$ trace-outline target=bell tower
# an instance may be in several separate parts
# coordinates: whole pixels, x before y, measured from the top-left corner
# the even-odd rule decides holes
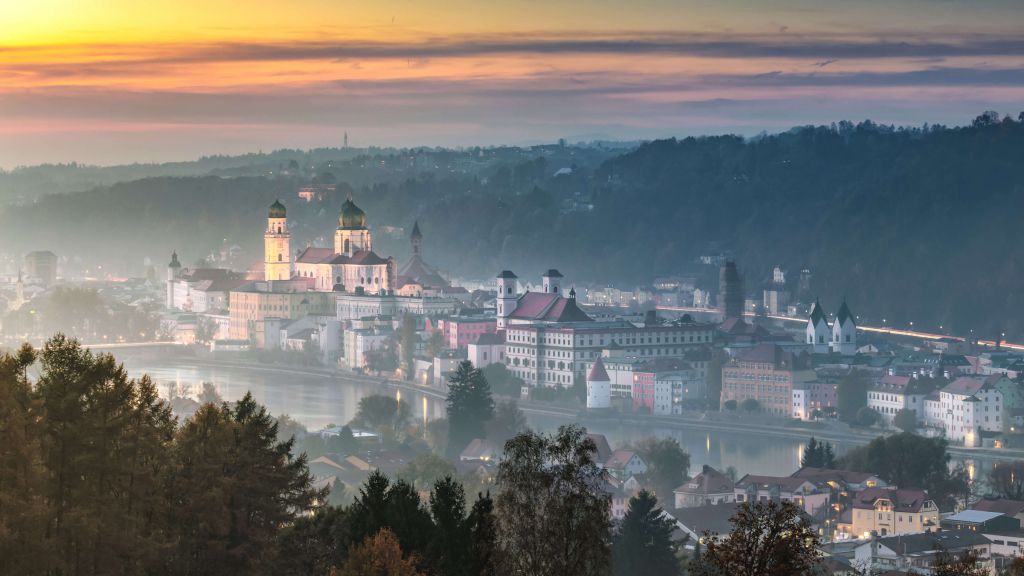
[[[291,278],[290,234],[287,227],[286,211],[284,206],[278,199],[270,207],[268,217],[268,225],[264,236],[265,240],[265,280],[287,280]]]

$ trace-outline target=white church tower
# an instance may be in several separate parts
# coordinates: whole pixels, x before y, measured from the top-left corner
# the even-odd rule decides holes
[[[586,379],[586,408],[589,410],[610,408],[611,401],[610,384],[610,379],[607,372],[603,366],[602,357],[598,357],[592,367]]]
[[[167,285],[166,306],[170,311],[177,307],[174,301],[174,282],[178,279],[181,267],[178,257],[175,250],[172,254],[171,262],[168,264],[167,279]],[[20,280],[20,269],[19,271],[19,282]]]
[[[291,278],[290,234],[287,227],[286,210],[283,204],[277,199],[270,207],[268,215],[268,225],[265,234],[265,280],[287,280]]]
[[[509,270],[504,270],[497,277],[497,295],[496,304],[497,328],[502,329],[507,327],[508,319],[514,311],[518,303],[517,284],[517,276]]]
[[[851,356],[856,354],[857,347],[856,326],[854,319],[844,299],[832,328],[832,333],[831,350],[847,356]]]
[[[806,343],[812,346],[813,353],[828,354],[831,338],[832,340],[832,331],[829,325],[826,317],[820,305],[820,302],[816,301],[813,306],[806,327]]]
[[[542,279],[543,293],[552,293],[561,296],[562,294],[562,287],[564,284],[564,277],[557,269],[550,269],[542,275]]]

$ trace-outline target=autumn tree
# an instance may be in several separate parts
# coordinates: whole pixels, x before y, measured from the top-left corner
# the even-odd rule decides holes
[[[984,564],[984,559],[978,550],[971,548],[958,555],[941,549],[933,562],[931,569],[932,576],[988,576],[992,573]]]
[[[352,420],[352,424],[365,426],[372,429],[378,430],[382,429],[398,431],[404,428],[411,414],[411,409],[407,402],[398,400],[390,396],[374,394],[360,398],[356,415]]]
[[[525,576],[598,576],[610,573],[610,498],[605,491],[602,471],[592,459],[597,448],[581,426],[561,426],[555,435],[524,433],[505,443],[504,457],[498,467],[497,482],[500,491],[496,502],[498,551],[503,573]]]
[[[672,491],[682,483],[687,476],[690,464],[690,455],[684,451],[676,439],[668,437],[661,438],[647,437],[637,443],[636,448],[648,465],[647,475],[650,481],[650,485],[655,494],[667,498],[672,495]]]
[[[385,528],[361,543],[353,546],[348,555],[348,559],[340,570],[331,573],[340,576],[423,576],[417,568],[417,563],[414,557],[406,556],[403,552],[398,539],[391,531]]]
[[[819,542],[818,536],[798,506],[789,502],[764,501],[740,504],[734,516],[730,519],[733,529],[730,534],[724,537],[710,533],[705,534],[704,540],[708,544],[701,560],[719,574],[741,574],[745,576],[809,576],[816,573],[820,560],[820,553],[817,549]]]

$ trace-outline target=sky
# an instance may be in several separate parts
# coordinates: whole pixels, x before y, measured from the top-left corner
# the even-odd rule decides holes
[[[70,160],[101,165],[193,159],[204,155],[341,145],[346,131],[352,146],[462,146],[604,139],[625,140],[726,133],[749,135],[847,119],[907,125],[967,123],[986,109],[1016,115],[1024,109],[1024,4],[1018,0],[527,0],[363,0],[249,0],[0,0],[0,168]]]

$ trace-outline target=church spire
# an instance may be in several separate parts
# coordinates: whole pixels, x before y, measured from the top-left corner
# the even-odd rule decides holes
[[[418,225],[418,220],[414,221],[414,226],[410,236],[410,239],[414,256],[420,256],[421,252],[422,234]]]

